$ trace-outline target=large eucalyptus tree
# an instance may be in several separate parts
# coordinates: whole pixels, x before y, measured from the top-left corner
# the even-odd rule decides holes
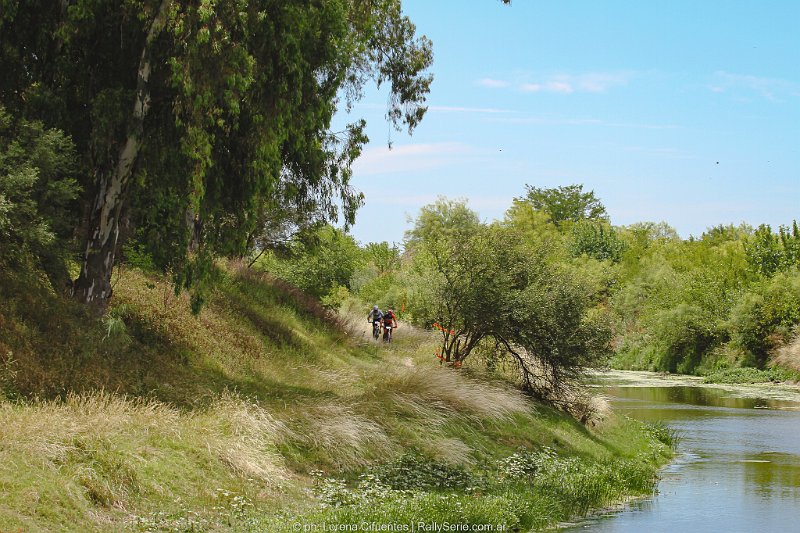
[[[431,78],[426,72],[433,59],[429,40],[415,37],[415,26],[401,12],[400,0],[28,0],[0,0],[0,100],[10,112],[44,121],[45,125],[62,129],[73,137],[85,167],[83,187],[87,194],[82,233],[86,236],[80,274],[74,284],[75,297],[102,310],[111,296],[111,277],[121,229],[135,232],[159,265],[173,270],[179,283],[190,287],[214,253],[242,254],[262,225],[276,209],[312,213],[319,219],[332,220],[340,210],[350,224],[363,198],[350,184],[350,167],[366,140],[363,120],[356,120],[340,132],[331,132],[331,119],[339,107],[350,107],[370,81],[391,86],[387,117],[396,126],[413,130],[423,116]]]

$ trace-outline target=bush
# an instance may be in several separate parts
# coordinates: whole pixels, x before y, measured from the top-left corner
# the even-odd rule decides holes
[[[734,344],[751,353],[755,358],[758,365],[763,365],[766,361],[770,351],[785,343],[791,335],[793,327],[800,324],[800,273],[793,271],[788,273],[779,273],[769,280],[761,282],[742,295],[731,311],[728,327]]]
[[[669,447],[675,450],[680,440],[680,436],[676,429],[670,427],[662,421],[656,421],[658,422],[646,423],[644,424],[645,430],[655,439]]]
[[[299,238],[291,243],[289,253],[279,256],[272,254],[258,262],[259,267],[271,272],[312,296],[322,298],[329,294],[339,286],[348,287],[351,279],[361,260],[361,252],[352,237],[331,226],[324,226],[317,230],[314,235],[306,236],[305,240]]]
[[[480,483],[477,479],[462,467],[428,459],[423,456],[414,454],[407,454],[392,462],[378,468],[374,471],[375,477],[383,483],[396,490],[444,490],[465,489]]]
[[[673,308],[663,310],[656,315],[651,328],[654,342],[660,352],[660,359],[657,363],[657,368],[664,371],[688,373],[698,366],[702,357],[713,344],[715,339],[715,332],[712,327],[713,319],[696,306],[686,303],[682,303]]]
[[[393,272],[387,272],[370,277],[368,277],[371,272],[371,264],[365,268],[358,270],[354,275],[351,282],[351,286],[361,300],[370,305],[377,305],[382,309],[391,308],[397,313],[406,299],[406,289],[404,285],[400,280],[398,274]]]

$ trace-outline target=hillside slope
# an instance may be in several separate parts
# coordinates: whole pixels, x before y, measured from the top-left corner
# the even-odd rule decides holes
[[[302,523],[351,523],[358,520],[504,524],[510,528],[542,527],[651,489],[656,469],[669,455],[669,433],[608,415],[592,429],[519,394],[509,384],[476,371],[441,369],[435,362],[431,337],[401,326],[392,345],[377,344],[329,314],[314,301],[282,283],[233,264],[223,269],[221,282],[199,316],[193,316],[185,299],[174,297],[165,279],[126,269],[114,284],[114,306],[107,317],[98,321],[79,307],[52,294],[34,277],[0,273],[0,522],[4,529],[31,531],[100,531],[281,530]]]

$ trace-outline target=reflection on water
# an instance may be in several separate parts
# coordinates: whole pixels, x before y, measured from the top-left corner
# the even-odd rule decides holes
[[[767,452],[760,454],[753,454],[754,459],[746,460],[741,465],[745,481],[754,488],[759,497],[768,498],[775,496],[784,498],[795,491],[800,487],[800,467],[797,456],[778,452]]]
[[[688,386],[654,387],[632,387],[610,386],[606,388],[607,393],[617,400],[626,399],[657,403],[671,403],[684,404],[690,406],[703,406],[743,409],[786,409],[798,406],[795,402],[770,399],[733,397],[728,393],[719,389]]]
[[[797,403],[765,399],[737,398],[717,389],[684,386],[664,387],[637,387],[609,386],[604,389],[610,397],[615,410],[644,421],[663,421],[678,430],[682,438],[675,461],[664,468],[656,497],[636,502],[623,511],[588,521],[570,529],[576,531],[727,531],[800,531],[800,414]]]

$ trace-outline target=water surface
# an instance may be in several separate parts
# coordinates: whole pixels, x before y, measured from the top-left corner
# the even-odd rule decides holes
[[[675,460],[663,470],[657,493],[651,498],[631,504],[624,510],[593,519],[572,527],[568,531],[633,532],[667,531],[683,533],[696,532],[729,532],[800,531],[800,403],[757,398],[736,398],[721,390],[692,386],[636,387],[609,385],[606,389],[615,410],[644,421],[662,421],[678,431],[682,437]]]

